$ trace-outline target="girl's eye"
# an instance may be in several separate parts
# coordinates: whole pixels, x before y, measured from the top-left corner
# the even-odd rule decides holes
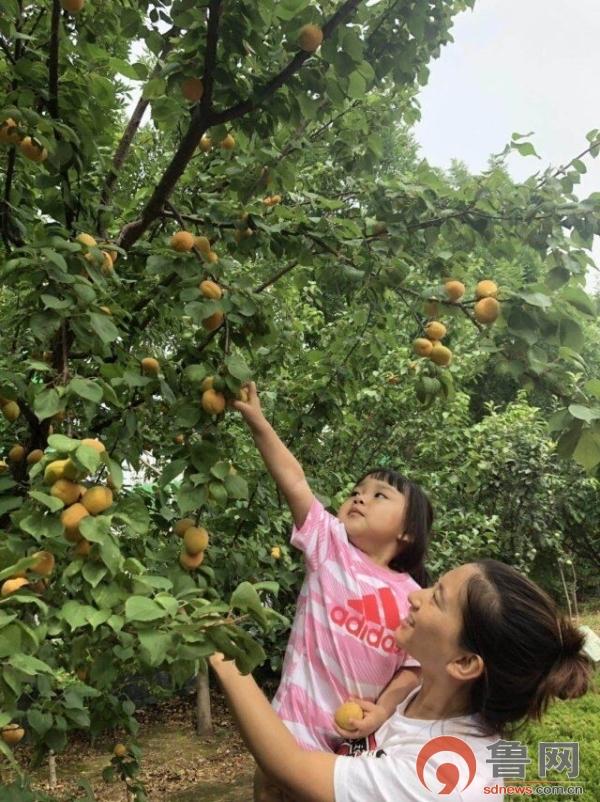
[[[379,491],[375,494],[377,495],[381,495],[385,498],[387,498],[387,496],[383,493],[380,491]]]

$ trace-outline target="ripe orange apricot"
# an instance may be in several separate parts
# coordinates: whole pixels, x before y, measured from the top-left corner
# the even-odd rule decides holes
[[[489,297],[496,298],[498,293],[498,286],[494,281],[490,280],[482,280],[476,285],[475,294],[477,299]]]
[[[474,306],[474,316],[477,321],[484,324],[491,324],[497,319],[500,313],[500,305],[496,298],[490,296],[479,299]]]
[[[182,83],[181,87],[182,93],[187,100],[194,103],[198,102],[202,97],[204,93],[204,88],[202,80],[198,78],[187,78]]]

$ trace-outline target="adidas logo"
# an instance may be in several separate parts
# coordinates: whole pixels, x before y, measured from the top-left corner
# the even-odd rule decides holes
[[[393,594],[389,588],[379,588],[376,594],[369,594],[359,599],[348,600],[347,604],[350,610],[337,606],[333,607],[330,612],[330,619],[336,624],[345,628],[348,633],[362,640],[375,648],[380,648],[389,653],[399,653],[394,637],[390,634],[386,634],[386,629],[394,631],[400,625],[400,614]],[[351,610],[355,611],[359,615],[353,615]],[[379,611],[383,611],[383,619]]]

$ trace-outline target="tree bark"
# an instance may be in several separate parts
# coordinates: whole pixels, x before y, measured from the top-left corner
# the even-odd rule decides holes
[[[53,751],[51,750],[48,756],[49,778],[49,787],[52,789],[56,788],[57,784],[56,767],[56,757]]]
[[[196,727],[198,736],[212,735],[214,733],[212,722],[210,700],[208,671],[200,669],[196,678]]]

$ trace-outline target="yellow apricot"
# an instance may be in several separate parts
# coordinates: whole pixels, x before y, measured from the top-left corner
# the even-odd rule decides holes
[[[175,534],[182,538],[187,530],[195,525],[195,521],[190,518],[185,518],[180,520],[175,524],[174,529]]]
[[[224,319],[224,315],[221,311],[217,311],[202,321],[202,325],[207,331],[211,332],[215,330],[220,327]]]
[[[80,488],[78,484],[63,478],[56,481],[52,486],[50,493],[53,497],[57,498],[62,501],[65,506],[70,506],[79,500],[80,496]]]
[[[113,496],[112,492],[109,488],[102,486],[95,486],[86,490],[81,500],[82,504],[89,513],[93,515],[97,515],[108,509],[113,503]]]
[[[498,289],[497,285],[494,281],[490,280],[483,280],[478,282],[476,286],[475,293],[477,299],[485,298],[489,297],[496,298],[498,293]]]
[[[37,562],[30,569],[41,576],[47,577],[51,575],[55,566],[55,559],[52,553],[44,550],[35,553],[31,556],[36,558]]]
[[[154,358],[150,357],[146,357],[141,360],[141,364],[142,370],[144,374],[149,375],[157,376],[160,371],[160,365],[158,361]]]
[[[209,280],[205,280],[200,283],[199,288],[203,296],[212,299],[220,299],[223,294],[221,287],[215,282]]]
[[[187,78],[182,83],[181,87],[182,93],[186,100],[195,103],[201,99],[204,93],[204,88],[202,80],[198,78]]]
[[[186,551],[182,551],[179,558],[180,563],[183,568],[188,571],[192,571],[198,568],[203,563],[205,551],[199,551],[196,555],[189,555]]]
[[[353,730],[358,728],[351,724],[352,720],[362,720],[364,717],[364,712],[358,703],[354,702],[345,702],[335,710],[335,720],[339,727],[346,730]]]
[[[474,307],[474,316],[477,321],[484,324],[491,324],[497,319],[500,313],[500,304],[494,297],[488,296],[477,301]]]
[[[440,366],[446,366],[451,363],[452,353],[450,349],[438,342],[435,342],[429,357],[434,363]]]
[[[223,394],[217,392],[212,389],[207,389],[202,395],[201,403],[204,410],[211,415],[218,415],[224,411],[226,404],[226,400]]]
[[[194,237],[189,231],[182,230],[175,233],[170,240],[170,245],[176,252],[187,252],[191,251],[194,245]]]
[[[441,323],[437,321],[431,321],[425,325],[425,332],[427,337],[432,340],[439,340],[443,339],[447,332],[446,327]]]
[[[185,548],[188,554],[193,555],[205,550],[207,548],[209,541],[209,534],[205,528],[192,526],[185,531],[183,538]]]
[[[306,52],[312,52],[316,51],[323,41],[323,32],[319,26],[312,24],[308,24],[299,29],[298,36],[298,44],[301,49]]]
[[[209,239],[205,236],[194,236],[194,245],[200,252],[206,256],[211,251],[210,243]]]
[[[413,343],[413,350],[417,355],[422,357],[426,357],[430,355],[433,348],[433,344],[431,340],[424,338],[416,338]]]

